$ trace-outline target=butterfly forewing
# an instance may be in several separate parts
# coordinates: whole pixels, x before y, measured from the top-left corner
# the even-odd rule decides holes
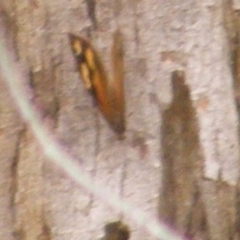
[[[89,41],[83,38],[70,34],[69,35],[72,50],[74,54],[81,77],[84,83],[86,88],[91,92],[104,116],[114,131],[119,134],[123,133],[125,131],[124,110],[125,106],[124,105],[123,77],[123,68],[122,45],[120,37],[120,33],[116,32],[114,36],[114,40],[112,50],[112,54],[113,78],[109,79],[106,73],[102,62],[98,54]]]

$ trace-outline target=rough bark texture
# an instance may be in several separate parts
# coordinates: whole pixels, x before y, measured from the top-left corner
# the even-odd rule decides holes
[[[77,157],[83,168],[97,181],[141,209],[166,221],[180,231],[193,239],[213,240],[240,239],[239,204],[239,132],[238,125],[240,86],[240,35],[239,31],[240,21],[239,15],[240,5],[238,1],[152,0],[73,0],[69,1],[63,0],[48,1],[44,0],[0,0],[0,23],[9,47],[15,52],[16,60],[25,67],[27,74],[25,85],[32,97],[32,101],[43,117],[43,122],[52,127],[53,132],[72,155]],[[23,124],[4,84],[0,80],[0,183],[0,239],[49,240],[97,239],[102,235],[105,224],[122,218],[97,199],[83,191],[56,167],[47,161],[27,125]],[[124,36],[125,52],[125,79],[127,132],[125,140],[119,141],[92,102],[91,97],[84,88],[75,66],[67,35],[70,32],[88,37],[99,50],[109,71],[112,34],[116,28],[120,28]],[[122,220],[128,224],[132,232],[131,240],[154,239],[124,216]]]

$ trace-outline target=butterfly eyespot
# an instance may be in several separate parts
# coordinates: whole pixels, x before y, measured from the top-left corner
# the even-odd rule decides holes
[[[96,69],[95,61],[96,61],[93,51],[89,48],[87,48],[85,53],[86,57],[86,60],[89,68],[93,69],[92,70]]]
[[[87,90],[90,90],[92,85],[91,83],[90,76],[90,72],[87,64],[84,63],[80,65],[80,71],[82,75],[83,81]]]
[[[82,54],[82,47],[81,42],[75,40],[73,43],[72,47],[76,56],[78,56]]]
[[[109,79],[104,67],[101,59],[99,55],[92,45],[89,41],[83,38],[70,34],[69,35],[70,42],[73,53],[75,57],[79,72],[86,89],[90,90],[98,105],[103,115],[111,127],[117,134],[121,135],[125,130],[125,108],[124,91],[123,82],[124,72],[122,40],[121,35],[118,30],[114,35],[114,39],[112,48],[111,52],[112,58],[112,62],[113,78]]]

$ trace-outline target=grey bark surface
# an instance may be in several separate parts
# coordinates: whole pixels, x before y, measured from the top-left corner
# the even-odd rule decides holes
[[[136,0],[132,1],[120,0],[74,0],[70,1],[62,0],[54,1],[40,0],[3,0],[0,4],[0,24],[8,47],[14,51],[16,59],[26,72],[26,88],[33,105],[37,107],[42,117],[43,125],[49,127],[69,153],[79,159],[79,163],[96,181],[144,211],[163,219],[180,232],[193,239],[214,240],[239,239],[239,140],[238,117],[240,76],[239,71],[239,3],[227,1]],[[21,117],[14,104],[5,85],[0,80],[0,173],[1,177],[0,192],[0,239],[51,240],[99,239],[103,234],[103,229],[106,223],[122,219],[131,228],[131,240],[155,239],[138,227],[128,216],[123,216],[115,212],[93,196],[84,191],[54,165],[48,162],[28,126],[21,121]],[[68,40],[68,33],[78,34],[89,38],[99,51],[109,72],[112,35],[117,28],[121,29],[124,39],[126,112],[127,131],[125,140],[120,141],[108,126],[86,90],[77,71]]]

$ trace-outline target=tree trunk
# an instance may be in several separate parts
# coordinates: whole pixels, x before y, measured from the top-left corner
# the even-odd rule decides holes
[[[33,0],[2,0],[0,4],[0,27],[8,48],[13,51],[17,62],[25,72],[26,78],[24,84],[32,103],[41,114],[44,126],[50,127],[68,153],[77,158],[80,166],[91,175],[94,180],[142,210],[165,221],[180,233],[191,239],[212,240],[240,239],[239,204],[238,180],[239,176],[239,137],[238,120],[240,97],[239,15],[240,5],[237,1],[180,1],[135,0],[131,1],[117,0],[73,0],[43,1]],[[88,193],[78,186],[55,165],[48,161],[28,125],[21,120],[21,116],[1,77],[0,86],[0,156],[1,166],[0,239],[49,240],[98,239],[103,233],[104,226],[109,222],[121,220],[129,226],[131,233],[131,240],[154,239],[127,216],[123,216],[113,211],[96,197]],[[112,72],[110,53],[113,32],[120,28],[124,41],[126,120],[125,138],[120,140],[106,122],[81,80],[75,64],[68,37],[69,32],[89,39],[99,52],[108,72]]]

